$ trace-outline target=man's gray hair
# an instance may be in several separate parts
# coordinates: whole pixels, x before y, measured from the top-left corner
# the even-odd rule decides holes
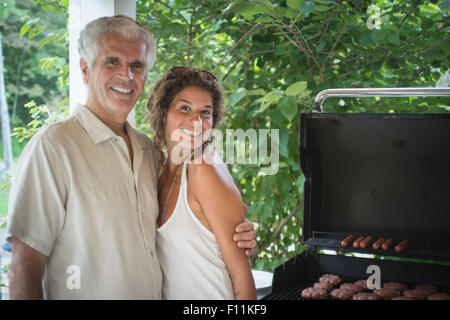
[[[123,15],[119,15],[112,17],[105,17],[99,18],[87,24],[80,34],[78,45],[78,49],[81,57],[85,59],[91,69],[98,56],[100,43],[99,39],[102,34],[109,32],[118,33],[127,38],[132,39],[140,39],[145,43],[147,48],[146,69],[149,70],[156,59],[156,45],[152,34],[145,28],[129,17]]]

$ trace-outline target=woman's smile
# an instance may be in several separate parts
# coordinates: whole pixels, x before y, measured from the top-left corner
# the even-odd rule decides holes
[[[177,145],[183,149],[190,149],[195,148],[203,143],[203,135],[211,129],[213,124],[213,103],[211,95],[209,92],[198,87],[192,86],[185,88],[176,95],[171,103],[167,114],[166,125],[166,140],[168,144],[168,152]]]
[[[187,135],[191,136],[192,137],[200,137],[202,133],[200,132],[202,131],[198,131],[196,132],[188,129],[182,128],[179,130],[181,131]]]

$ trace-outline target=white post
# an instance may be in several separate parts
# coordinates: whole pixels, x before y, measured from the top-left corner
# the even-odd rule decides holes
[[[112,16],[120,14],[128,16],[134,19],[136,18],[136,0],[69,0],[69,68],[70,90],[70,112],[74,112],[77,103],[85,103],[87,98],[87,91],[83,81],[80,66],[80,57],[78,51],[78,41],[80,32],[86,24],[100,17],[107,16]],[[131,125],[135,126],[135,110],[133,109],[128,116],[128,120]]]

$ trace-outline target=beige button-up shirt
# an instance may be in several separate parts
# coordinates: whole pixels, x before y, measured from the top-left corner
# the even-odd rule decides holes
[[[156,150],[151,140],[145,135],[134,129],[127,122],[126,127],[133,149],[133,163],[132,167],[126,144],[122,138],[117,136],[86,107],[79,105],[73,115],[38,132],[30,141],[20,157],[13,180],[10,196],[7,230],[7,236],[14,235],[33,248],[49,257],[43,282],[45,298],[52,299],[160,299],[162,275],[155,249],[156,222],[158,214]]]

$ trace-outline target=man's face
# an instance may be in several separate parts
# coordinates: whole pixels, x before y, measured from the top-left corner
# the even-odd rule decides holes
[[[92,67],[89,68],[86,61],[82,58],[81,63],[84,81],[88,86],[88,93],[87,106],[100,116],[104,115],[108,117],[126,117],[136,103],[143,91],[147,75],[147,68],[146,53],[148,48],[142,40],[126,38],[119,34],[115,33],[105,33],[100,37],[99,50],[98,55]]]

